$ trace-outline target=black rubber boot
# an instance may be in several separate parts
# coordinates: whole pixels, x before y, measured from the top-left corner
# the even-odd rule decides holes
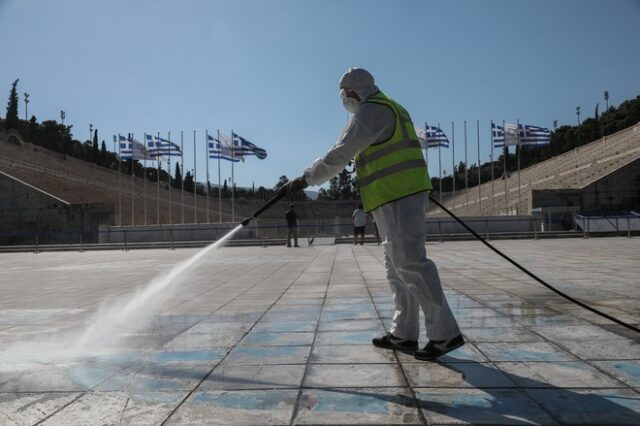
[[[424,349],[415,350],[414,357],[419,360],[432,361],[439,357],[464,345],[465,343],[462,335],[459,335],[449,340],[438,341],[430,340]]]
[[[373,345],[380,348],[389,349],[411,350],[412,351],[418,348],[418,341],[407,340],[395,337],[390,332],[386,335],[381,337],[377,337],[372,340]]]

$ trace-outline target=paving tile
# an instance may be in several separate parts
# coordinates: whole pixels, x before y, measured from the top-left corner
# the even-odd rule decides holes
[[[176,411],[167,424],[174,425],[194,424],[223,425],[290,424],[295,402],[298,394],[298,390],[237,390],[235,391],[216,391],[196,392]]]
[[[243,347],[235,348],[230,354],[227,360],[227,364],[248,364],[252,365],[267,364],[303,364],[307,362],[310,352],[311,346],[273,346],[271,347]]]
[[[291,333],[287,332],[269,333],[255,333],[251,332],[240,342],[239,346],[283,346],[306,345],[312,345],[314,337],[314,332],[295,332]]]
[[[429,424],[445,425],[456,424],[520,425],[534,424],[554,425],[558,423],[541,409],[524,391],[516,389],[460,389],[416,388],[415,392],[421,409]]]
[[[478,349],[484,353],[490,360],[495,361],[569,361],[576,360],[570,354],[545,342],[534,342],[530,343],[477,343]]]
[[[243,335],[239,333],[234,334],[224,333],[197,333],[195,334],[181,334],[167,343],[161,348],[164,350],[206,349],[214,347],[223,348],[232,347],[240,341]]]
[[[58,391],[66,392],[87,390],[107,379],[123,367],[107,364],[73,363],[67,364],[50,364],[25,366],[24,368],[14,368],[9,371],[3,371],[0,380],[0,392],[54,392]]]
[[[404,365],[404,370],[412,387],[435,387],[458,388],[507,388],[516,387],[515,383],[506,375],[489,363],[466,362],[456,363],[432,363],[424,362],[420,364],[414,363]]]
[[[213,372],[202,384],[198,389],[203,391],[214,390],[260,389],[297,388],[301,385],[306,366],[302,364],[292,365],[230,365],[223,363],[217,367]]]
[[[598,367],[606,371],[619,380],[633,387],[640,387],[640,360],[629,360],[627,361],[594,361],[593,364]]]
[[[293,424],[338,424],[342,425],[359,424],[369,425],[374,424],[423,424],[418,411],[408,389],[365,388],[315,390],[313,389],[303,390],[297,415]]]
[[[550,340],[555,341],[578,340],[578,341],[587,339],[591,340],[595,339],[602,340],[619,340],[620,336],[614,333],[612,333],[598,326],[592,325],[563,325],[560,326],[531,327],[532,330]]]
[[[638,425],[640,420],[640,394],[628,389],[591,389],[569,390],[557,389],[530,389],[525,391],[536,401],[564,424],[583,425]]]
[[[317,346],[313,347],[310,360],[311,363],[328,364],[385,363],[395,363],[397,362],[393,351],[377,348],[373,346],[365,347],[357,345],[335,345]]]
[[[506,328],[502,327],[496,328],[491,328],[465,328],[462,330],[465,337],[474,342],[488,342],[492,343],[505,342],[539,342],[544,340],[542,338],[530,332],[523,328]]]
[[[265,333],[268,332],[272,333],[277,332],[315,332],[317,325],[317,321],[261,321],[253,328],[253,332]]]
[[[352,320],[320,321],[318,331],[324,332],[325,331],[368,331],[381,332],[385,329],[379,319],[354,319]]]
[[[309,387],[325,388],[332,387],[378,387],[401,386],[407,386],[401,371],[397,364],[341,364],[337,365],[319,364],[312,364],[309,368],[303,385]]]
[[[318,332],[316,338],[315,345],[371,345],[371,342],[376,333],[371,331],[342,331],[338,332],[329,331],[325,332]]]
[[[504,372],[521,387],[526,388],[552,387],[567,388],[612,388],[624,386],[588,364],[580,361],[564,362],[557,361],[553,362],[519,362],[515,363],[501,362],[496,364],[498,368]]]
[[[640,360],[640,344],[627,339],[618,339],[620,340],[600,341],[595,340],[583,341],[563,341],[558,343],[579,358],[587,360]]]

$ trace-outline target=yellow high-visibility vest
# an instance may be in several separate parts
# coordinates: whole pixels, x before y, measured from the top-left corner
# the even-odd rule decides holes
[[[366,99],[364,103],[376,103],[388,106],[393,112],[395,116],[395,128],[392,136],[387,140],[373,144],[356,155],[356,170],[357,182],[365,211],[370,212],[382,205],[420,192],[432,190],[432,185],[427,170],[426,165],[414,127],[408,112],[399,104],[380,91]]]

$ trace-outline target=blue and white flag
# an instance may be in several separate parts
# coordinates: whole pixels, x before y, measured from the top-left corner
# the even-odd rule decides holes
[[[228,144],[209,135],[208,136],[208,157],[211,159],[221,159],[234,162],[238,162],[241,160],[240,156],[234,156],[232,147]],[[221,139],[223,139],[222,136],[221,134]]]
[[[492,134],[493,146],[497,148],[514,145],[527,146],[541,146],[550,143],[551,133],[549,129],[536,126],[517,124],[506,123],[503,128],[492,123]]]
[[[170,141],[157,136],[146,134],[145,136],[148,149],[149,153],[154,157],[159,156],[182,156],[180,146]]]
[[[254,155],[260,159],[264,159],[267,157],[267,153],[265,149],[259,147],[238,135],[234,133],[232,133],[234,153],[240,153],[245,156],[248,155]]]
[[[491,124],[492,132],[492,140],[494,148],[500,148],[513,145],[518,145],[518,139],[519,135],[518,130],[518,126],[514,124],[507,123],[503,126],[499,126],[492,122]]]
[[[528,125],[519,125],[520,139],[520,146],[540,146],[549,144],[551,139],[551,132],[548,128],[544,128],[536,126]]]
[[[449,142],[447,137],[443,131],[439,127],[431,126],[426,126],[426,130],[418,127],[414,127],[419,141],[422,149],[424,149],[442,146],[449,148]]]
[[[154,159],[150,152],[148,151],[142,143],[136,140],[130,135],[127,137],[121,136],[123,135],[118,135],[120,155],[121,159],[126,160],[152,160]]]

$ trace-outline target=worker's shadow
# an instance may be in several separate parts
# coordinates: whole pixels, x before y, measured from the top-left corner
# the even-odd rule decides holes
[[[488,364],[448,357],[447,363],[437,363],[455,374],[459,374],[469,387],[434,387],[429,383],[424,383],[417,391],[418,403],[425,412],[439,414],[466,423],[525,425],[566,423],[579,424],[640,425],[640,395],[630,391],[629,396],[617,395],[614,401],[610,396],[615,392],[610,389],[603,390],[609,397],[583,391],[555,387],[547,383],[495,369]],[[223,368],[211,373],[207,378],[208,382],[219,382],[219,389],[224,390],[297,388],[297,386],[253,377],[238,376]],[[358,396],[380,400],[381,405],[387,403],[415,408],[414,398],[407,392],[390,393],[387,387],[383,393],[367,388],[361,390],[352,388],[312,388],[302,386],[306,389]],[[528,396],[522,388],[530,389],[547,402],[543,406]],[[185,371],[179,368],[175,370],[164,370],[163,375],[184,377]],[[487,378],[494,378],[502,377],[495,387],[487,387]],[[312,410],[315,401],[303,398],[300,403]],[[482,394],[464,392],[471,389],[480,389]],[[421,368],[427,368],[431,363],[426,363],[417,365]],[[504,378],[513,383],[507,387]],[[547,403],[554,408],[548,410]],[[464,371],[473,371],[469,375]]]
[[[625,425],[640,425],[640,395],[630,391],[628,396],[618,395],[611,399],[615,391],[603,389],[604,396],[584,390],[561,388],[533,379],[498,370],[487,364],[448,357],[448,362],[438,364],[451,370],[453,374],[460,374],[462,379],[471,386],[460,390],[458,397],[453,393],[445,393],[435,398],[426,397],[419,402],[423,409],[469,423],[492,423],[522,425],[555,423]],[[509,387],[487,387],[487,379],[501,374],[512,383]],[[479,389],[485,394],[478,397],[464,393],[464,389]],[[541,404],[526,394],[523,388],[535,393]],[[430,388],[423,391],[438,393],[438,389]],[[474,372],[467,375],[464,370]]]

